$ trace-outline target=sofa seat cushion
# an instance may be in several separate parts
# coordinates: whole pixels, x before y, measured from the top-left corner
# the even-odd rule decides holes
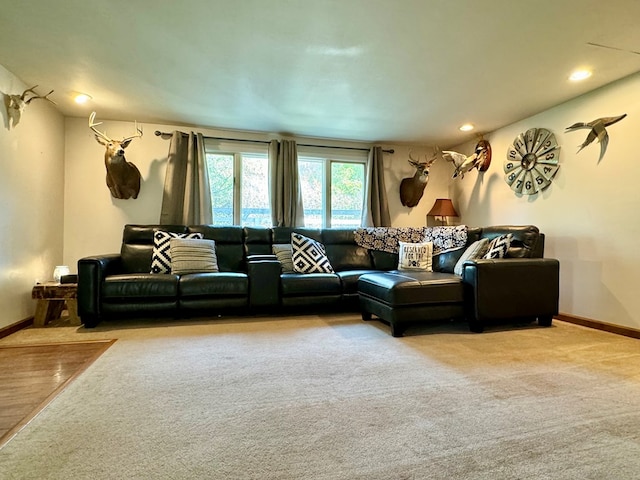
[[[162,275],[141,273],[139,274],[124,274],[107,276],[102,286],[102,298],[158,298],[169,297],[176,298],[178,293],[178,275],[168,274]]]
[[[323,273],[299,274],[295,273],[291,274],[280,274],[282,297],[304,296],[317,295],[340,295],[342,292],[342,286],[340,278],[337,274]]]
[[[247,274],[234,272],[217,272],[213,273],[200,273],[186,274],[181,276],[179,282],[179,291],[182,298],[186,297],[205,296],[215,297],[236,296],[247,296],[249,289],[249,282]]]
[[[372,273],[376,273],[376,270],[366,269],[368,270],[350,270],[338,272],[337,273],[342,283],[342,294],[356,294],[358,291],[358,281],[361,275]]]
[[[362,295],[371,297],[392,306],[418,305],[431,305],[447,303],[463,303],[463,286],[461,278],[452,274],[439,272],[397,271],[380,273],[373,273],[362,275],[358,282],[358,292]]]

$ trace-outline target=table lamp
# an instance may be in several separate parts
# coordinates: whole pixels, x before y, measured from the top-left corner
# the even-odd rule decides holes
[[[431,210],[427,213],[427,217],[432,216],[441,218],[442,225],[448,224],[447,217],[457,217],[459,216],[454,207],[450,199],[436,199],[436,200]]]

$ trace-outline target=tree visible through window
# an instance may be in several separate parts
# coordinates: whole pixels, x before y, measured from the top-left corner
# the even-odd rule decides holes
[[[248,148],[249,151],[240,151],[224,152],[207,145],[206,154],[213,212],[213,224],[221,226],[228,225],[256,226],[269,227],[272,223],[269,197],[268,158],[265,148]],[[225,148],[229,145],[220,145]]]
[[[304,209],[305,226],[315,228],[338,227],[360,227],[364,196],[364,182],[366,158],[356,160],[303,156],[299,156],[299,169]]]
[[[330,218],[332,227],[357,227],[361,225],[361,220],[364,196],[364,181],[365,165],[361,163],[341,163],[333,161],[331,164],[331,214]]]
[[[234,225],[233,207],[234,201],[234,154],[206,154],[211,196],[211,200],[213,212],[213,225]]]

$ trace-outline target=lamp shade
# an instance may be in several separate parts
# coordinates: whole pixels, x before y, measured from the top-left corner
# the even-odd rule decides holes
[[[451,216],[454,217],[458,217],[458,214],[455,209],[450,199],[436,199],[436,200],[432,208],[427,214],[427,216],[432,216],[447,217]]]

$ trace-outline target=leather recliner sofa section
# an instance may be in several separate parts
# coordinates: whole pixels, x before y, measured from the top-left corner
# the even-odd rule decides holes
[[[514,239],[509,250],[509,259],[468,261],[462,277],[453,274],[453,268],[465,249],[434,256],[434,273],[397,271],[398,255],[364,248],[356,244],[353,229],[265,228],[168,225],[125,225],[120,253],[86,257],[78,260],[78,311],[85,328],[95,327],[102,319],[127,316],[144,317],[186,317],[285,311],[292,308],[317,311],[328,307],[347,310],[361,309],[364,319],[374,314],[391,324],[393,334],[400,335],[408,324],[449,318],[468,317],[472,330],[480,331],[480,326],[492,319],[538,317],[550,320],[557,313],[559,266],[557,260],[543,259],[544,237],[535,226],[511,226],[468,229],[468,245],[483,236],[490,238],[506,232],[513,233]],[[219,273],[150,274],[154,232],[158,230],[180,233],[201,233],[205,239],[215,240]],[[272,245],[290,243],[293,231],[322,242],[335,273],[282,273],[280,263],[272,252]],[[438,276],[455,286],[443,298],[438,295]],[[364,286],[368,277],[374,285],[379,277],[383,286],[376,285],[373,294]],[[432,299],[415,303],[415,299]]]
[[[534,226],[498,226],[482,228],[468,228],[467,246],[483,237],[489,240],[499,236],[509,234],[513,236],[506,258],[468,260],[464,262],[461,276],[453,274],[454,266],[463,253],[459,250],[443,253],[434,258],[434,272],[397,270],[388,272],[362,275],[359,280],[359,296],[361,313],[364,320],[369,320],[375,315],[389,324],[393,336],[402,336],[407,326],[440,320],[466,319],[472,332],[482,332],[487,324],[505,321],[524,321],[537,320],[541,326],[550,326],[554,315],[558,314],[559,288],[559,262],[555,259],[543,258],[545,236]]]

